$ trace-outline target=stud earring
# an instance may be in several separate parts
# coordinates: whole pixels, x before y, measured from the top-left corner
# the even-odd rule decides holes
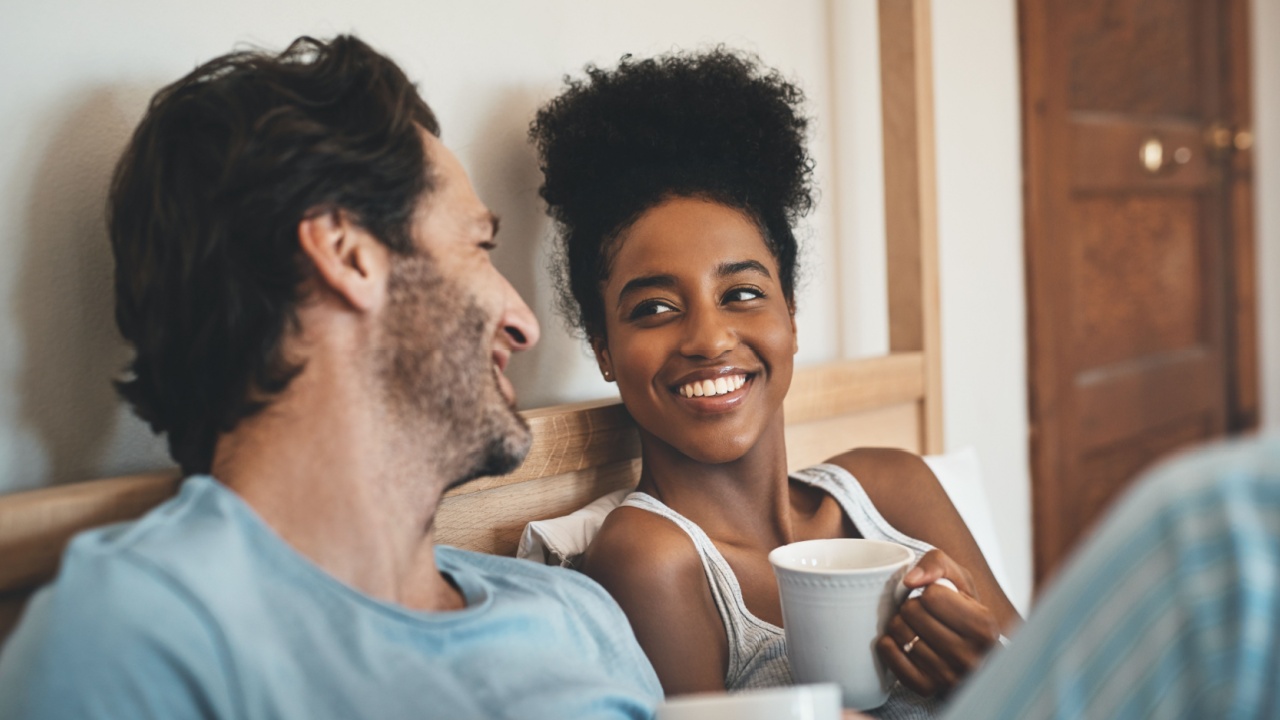
[[[603,371],[603,376],[606,381],[613,381],[613,376],[611,371],[607,369]]]

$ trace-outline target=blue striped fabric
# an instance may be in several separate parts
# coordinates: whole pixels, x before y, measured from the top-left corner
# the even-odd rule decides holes
[[[1109,515],[1049,590],[1008,648],[995,654],[949,705],[946,717],[1030,720],[1041,718],[1280,718],[1280,437],[1270,436],[1218,446],[1176,459],[1148,475]]]

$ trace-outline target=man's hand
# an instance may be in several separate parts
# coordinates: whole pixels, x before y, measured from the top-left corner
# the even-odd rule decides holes
[[[925,697],[949,693],[976,668],[1000,636],[1000,628],[991,610],[981,603],[969,573],[941,551],[935,550],[925,555],[903,580],[908,590],[924,588],[923,594],[905,601],[887,625],[885,634],[876,643],[881,658],[903,684]],[[943,577],[952,582],[957,590],[933,584]]]

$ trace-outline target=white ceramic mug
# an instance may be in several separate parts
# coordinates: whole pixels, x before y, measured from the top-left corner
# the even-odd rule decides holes
[[[702,693],[674,698],[658,707],[655,720],[841,720],[841,689],[833,684],[818,684],[745,691],[731,694],[719,693]]]
[[[792,543],[773,550],[769,556],[779,585],[789,661],[794,680],[798,683],[835,682],[842,688],[844,706],[860,710],[876,708],[886,701],[894,679],[873,648],[906,592],[901,580],[916,559],[909,548],[893,543],[862,539],[825,539]]]

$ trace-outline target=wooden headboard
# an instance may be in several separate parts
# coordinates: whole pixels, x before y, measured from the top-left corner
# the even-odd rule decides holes
[[[883,0],[879,1],[884,125],[887,265],[889,297],[890,355],[798,369],[785,405],[789,462],[794,468],[812,464],[855,445],[899,447],[918,452],[936,452],[942,449],[932,94],[928,0]],[[507,476],[482,478],[447,492],[436,521],[436,541],[482,552],[512,554],[525,523],[569,513],[602,495],[637,482],[639,442],[632,420],[617,400],[538,408],[523,413],[535,433],[533,446],[521,468]],[[175,493],[179,480],[175,470],[21,492],[0,497],[0,641],[7,636],[32,591],[55,575],[62,550],[73,534],[99,525],[136,518]]]

